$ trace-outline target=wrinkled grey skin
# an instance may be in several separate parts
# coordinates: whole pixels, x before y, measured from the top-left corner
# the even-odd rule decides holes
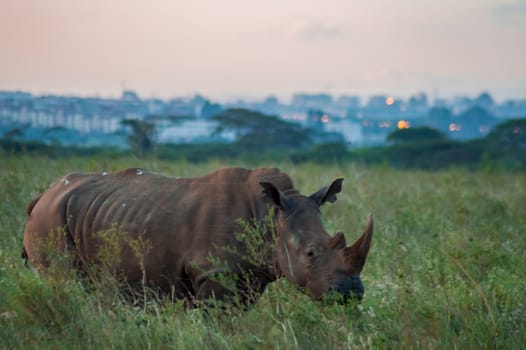
[[[343,179],[338,179],[309,196],[302,195],[294,187],[291,179],[277,169],[261,168],[252,170],[239,168],[223,168],[202,177],[190,178],[168,177],[133,168],[110,174],[69,174],[56,181],[48,190],[30,203],[27,209],[28,217],[24,235],[24,253],[31,263],[43,272],[50,265],[44,246],[51,244],[60,251],[68,251],[74,258],[74,265],[81,270],[99,262],[99,250],[102,244],[101,233],[120,232],[126,236],[112,271],[132,285],[144,281],[150,286],[181,298],[200,300],[211,298],[224,299],[236,294],[247,300],[255,300],[269,282],[283,276],[300,287],[304,287],[313,298],[318,299],[333,291],[340,293],[346,299],[350,297],[362,298],[364,290],[360,277],[369,249],[373,232],[372,219],[370,215],[365,232],[353,245],[347,247],[342,231],[331,237],[322,226],[320,206],[336,200],[336,194],[341,191]],[[247,257],[250,253],[246,243],[239,239],[237,234],[243,231],[239,219],[259,227],[265,253],[256,261]],[[217,278],[219,273],[235,277],[235,288],[225,287]],[[130,240],[146,242],[140,254],[129,244]],[[52,232],[64,231],[59,240]],[[269,213],[274,222],[268,222]]]

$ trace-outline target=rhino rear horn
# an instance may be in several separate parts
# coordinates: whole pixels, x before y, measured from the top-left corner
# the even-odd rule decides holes
[[[346,245],[344,233],[342,231],[338,231],[329,241],[329,248],[337,250],[345,248]]]
[[[347,261],[351,266],[355,273],[361,272],[365,263],[370,247],[373,234],[373,218],[371,214],[369,214],[367,224],[365,229],[363,233],[359,239],[351,246],[345,248],[344,253]]]

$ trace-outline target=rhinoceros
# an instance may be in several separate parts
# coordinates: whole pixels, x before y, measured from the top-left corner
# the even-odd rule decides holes
[[[182,178],[161,175],[136,168],[132,168],[113,173],[71,173],[60,178],[27,206],[28,217],[24,234],[24,254],[37,270],[45,271],[50,265],[49,250],[43,248],[50,245],[60,253],[65,252],[74,257],[73,263],[79,270],[85,270],[101,261],[100,249],[111,234],[121,238],[111,270],[130,284],[143,283],[181,299],[200,301],[212,298],[223,300],[240,294],[244,300],[255,300],[264,290],[267,284],[283,276],[317,299],[335,291],[347,299],[362,299],[364,288],[360,277],[370,246],[373,233],[373,222],[370,214],[364,233],[350,246],[346,246],[344,234],[340,231],[331,237],[323,227],[320,209],[322,204],[335,201],[342,188],[343,179],[339,178],[309,196],[302,195],[296,190],[290,177],[276,168],[247,169],[227,166],[202,177]],[[223,276],[231,276],[232,283],[225,283]]]

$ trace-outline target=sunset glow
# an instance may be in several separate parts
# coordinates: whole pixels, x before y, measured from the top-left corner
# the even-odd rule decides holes
[[[199,93],[211,98],[262,97],[270,95],[287,98],[297,92],[370,95],[395,93],[402,98],[421,91],[443,98],[460,93],[474,95],[486,89],[497,98],[523,96],[526,89],[526,25],[526,11],[515,11],[512,5],[503,8],[502,0],[425,2],[414,0],[403,1],[394,6],[387,0],[373,2],[330,0],[321,2],[289,1],[248,2],[239,0],[207,1],[135,0],[46,1],[13,0],[2,2],[0,14],[0,40],[2,47],[0,58],[0,90],[19,90],[45,94],[75,94],[95,96],[120,96],[123,89],[132,89],[142,97],[190,96]],[[390,96],[384,103],[395,106],[398,100]]]

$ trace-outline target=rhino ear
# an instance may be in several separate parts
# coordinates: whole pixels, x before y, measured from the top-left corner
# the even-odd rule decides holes
[[[260,182],[260,184],[263,188],[262,192],[264,196],[264,199],[274,206],[285,211],[287,211],[292,208],[292,204],[290,199],[273,184],[269,182]]]
[[[362,270],[366,260],[369,251],[372,238],[373,234],[373,219],[371,214],[369,214],[366,228],[361,237],[351,246],[344,249],[345,258],[353,272],[358,273]]]
[[[331,185],[322,188],[318,191],[312,194],[310,198],[314,200],[319,206],[323,205],[326,201],[333,203],[337,200],[336,194],[340,193],[342,189],[343,178],[338,178],[331,183]]]

